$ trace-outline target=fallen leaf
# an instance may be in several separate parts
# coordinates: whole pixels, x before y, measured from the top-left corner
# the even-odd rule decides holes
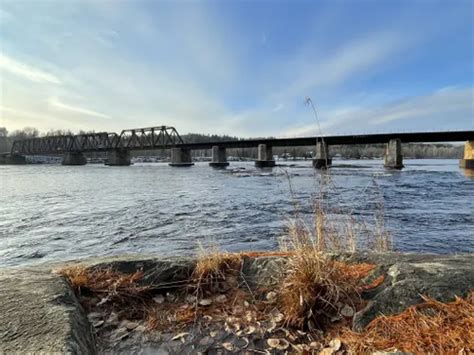
[[[227,299],[226,295],[220,295],[216,297],[215,296],[215,301],[219,303],[224,303],[228,300]]]
[[[284,350],[288,348],[290,344],[286,339],[278,338],[271,338],[267,340],[268,345],[273,348],[275,348],[279,350]]]
[[[245,333],[249,335],[255,333],[256,329],[254,326],[249,326],[246,331]]]
[[[273,303],[275,302],[277,297],[277,293],[273,291],[271,291],[267,293],[266,296],[267,301],[271,302],[269,303]]]
[[[229,351],[233,351],[235,350],[235,346],[234,344],[229,342],[224,342],[226,343],[222,343],[222,345],[225,349]]]
[[[161,295],[158,295],[153,298],[154,302],[159,303],[157,304],[161,304],[164,303],[165,299],[163,295],[159,294]]]
[[[335,351],[338,351],[341,347],[342,343],[340,339],[336,338],[337,339],[334,339],[329,342],[329,346]]]
[[[180,333],[175,336],[170,340],[172,341],[177,340],[183,338],[190,333],[188,332],[182,332],[184,333]]]
[[[208,306],[212,304],[212,300],[210,299],[202,299],[199,301],[199,305],[204,306]]]

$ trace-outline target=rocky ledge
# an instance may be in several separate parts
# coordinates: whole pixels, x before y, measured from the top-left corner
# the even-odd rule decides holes
[[[107,353],[163,353],[253,353],[252,350],[265,349],[272,339],[264,334],[242,337],[233,330],[226,327],[210,326],[206,328],[189,327],[178,332],[169,332],[165,330],[149,332],[144,322],[122,319],[115,312],[104,314],[84,309],[68,283],[63,277],[53,271],[56,267],[0,269],[0,353],[27,353],[31,352],[84,354]],[[363,330],[366,325],[379,315],[390,315],[400,313],[409,306],[422,302],[421,294],[443,302],[453,301],[456,296],[465,297],[474,287],[474,262],[472,254],[446,255],[388,253],[381,254],[358,253],[331,256],[336,259],[350,263],[369,263],[377,265],[365,279],[369,283],[383,276],[381,283],[361,293],[365,306],[351,314],[352,328],[357,331]],[[139,280],[140,285],[164,286],[175,285],[186,281],[194,267],[196,261],[192,259],[174,258],[168,259],[133,257],[85,260],[80,263],[89,269],[110,268],[129,275],[140,270],[144,276]],[[270,287],[275,284],[284,272],[286,258],[279,256],[244,257],[240,275],[249,289]],[[332,348],[318,349],[326,353],[336,353],[339,345],[336,341]],[[163,302],[169,294],[165,292],[157,296],[156,302]],[[285,349],[285,343],[271,347],[278,353],[280,349]],[[222,297],[216,302],[228,302]]]

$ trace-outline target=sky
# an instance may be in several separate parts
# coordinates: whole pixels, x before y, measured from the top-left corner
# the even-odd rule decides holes
[[[0,0],[0,125],[11,131],[28,126],[42,130],[60,129],[119,132],[123,129],[166,125],[173,126],[181,133],[229,134],[244,137],[278,136],[285,137],[337,134],[474,129],[474,1],[398,0],[372,1],[365,0],[297,1],[174,1]],[[317,117],[305,102],[308,96],[316,107]]]

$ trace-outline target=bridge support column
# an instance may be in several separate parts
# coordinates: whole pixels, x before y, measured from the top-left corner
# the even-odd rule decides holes
[[[227,160],[226,153],[226,149],[222,147],[217,146],[213,146],[212,149],[212,160],[209,164],[211,167],[220,168],[228,166],[229,164]]]
[[[255,166],[258,168],[273,167],[275,166],[275,162],[273,159],[272,147],[265,144],[259,144],[258,147],[258,158],[255,162]]]
[[[82,153],[78,152],[69,152],[64,155],[62,162],[62,165],[75,166],[87,165],[87,161],[85,157]]]
[[[194,165],[192,161],[191,152],[191,150],[186,148],[171,148],[171,161],[169,164],[170,166],[181,167],[186,167]]]
[[[26,164],[26,157],[22,155],[18,154],[11,154],[5,158],[5,164],[17,165],[21,165]]]
[[[474,141],[468,141],[465,143],[464,152],[464,158],[460,160],[460,167],[466,169],[474,169]]]
[[[403,169],[403,159],[401,143],[401,139],[393,139],[388,143],[386,148],[384,160],[384,164],[385,168],[394,169]]]
[[[131,161],[130,152],[129,150],[123,150],[118,149],[110,151],[107,154],[107,160],[105,164],[109,166],[127,166],[131,165]]]
[[[315,157],[312,162],[314,168],[319,169],[325,169],[331,166],[332,162],[332,160],[329,155],[329,147],[324,142],[320,141],[319,140],[316,144],[316,152]]]

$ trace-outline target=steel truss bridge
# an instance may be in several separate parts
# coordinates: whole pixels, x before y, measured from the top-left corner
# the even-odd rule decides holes
[[[387,143],[391,140],[398,139],[403,143],[432,142],[449,142],[470,141],[474,140],[474,130],[460,131],[434,132],[402,133],[371,134],[365,135],[341,135],[294,138],[243,139],[241,140],[199,143],[185,143],[174,127],[166,126],[143,128],[123,130],[120,134],[104,132],[74,135],[40,137],[14,141],[10,154],[15,155],[58,155],[69,153],[104,152],[122,150],[128,151],[135,150],[146,150],[180,148],[193,150],[210,149],[214,146],[222,148],[248,148],[257,147],[260,143],[272,147],[309,146],[315,145],[317,141],[323,141],[328,145],[342,145]]]
[[[174,127],[162,126],[156,127],[123,130],[120,134],[103,132],[74,135],[54,136],[49,136],[14,141],[10,154],[27,155],[58,155],[66,153],[103,152],[118,150],[144,150],[163,149],[173,147],[184,144],[182,139]]]

